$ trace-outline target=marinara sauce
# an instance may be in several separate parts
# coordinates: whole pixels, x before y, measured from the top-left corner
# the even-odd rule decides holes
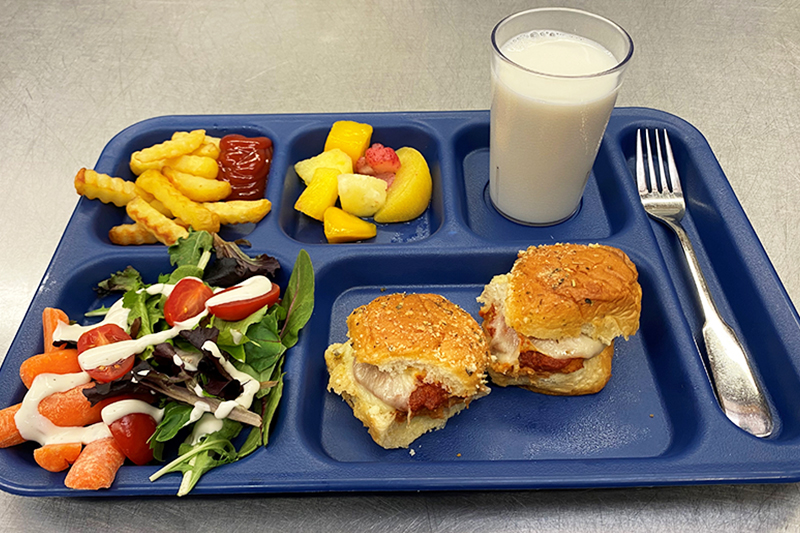
[[[256,200],[264,197],[273,151],[272,141],[266,137],[258,137],[250,138],[237,134],[231,134],[222,138],[220,142],[220,154],[218,160],[220,172],[219,178],[231,183],[232,192],[225,200]]]

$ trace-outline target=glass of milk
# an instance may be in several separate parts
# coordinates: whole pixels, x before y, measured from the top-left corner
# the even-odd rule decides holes
[[[492,33],[492,92],[490,146],[490,198],[496,209],[510,220],[529,225],[552,225],[568,219],[577,210],[606,126],[613,108],[626,66],[633,53],[633,41],[624,29],[607,19],[584,11],[566,8],[540,8],[517,13],[499,21]]]

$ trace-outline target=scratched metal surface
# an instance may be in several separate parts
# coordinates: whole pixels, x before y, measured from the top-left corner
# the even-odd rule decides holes
[[[77,200],[70,180],[80,166],[92,166],[106,142],[121,129],[144,118],[167,114],[329,112],[485,109],[489,103],[489,30],[505,15],[543,2],[491,2],[299,0],[280,2],[230,1],[0,1],[0,225],[0,358],[5,354]],[[552,3],[594,10],[622,24],[631,34],[637,47],[618,105],[647,106],[671,112],[693,123],[707,137],[795,304],[800,300],[800,169],[800,5],[796,0],[657,2],[605,0]],[[651,531],[800,531],[800,492],[795,484],[531,492],[281,496],[171,499],[31,499],[0,493],[0,530],[5,531],[345,531]]]

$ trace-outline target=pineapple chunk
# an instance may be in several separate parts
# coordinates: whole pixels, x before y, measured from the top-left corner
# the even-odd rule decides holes
[[[337,178],[341,172],[337,169],[325,168],[317,168],[314,173],[311,182],[299,197],[294,206],[295,209],[315,219],[322,221],[326,209],[335,205],[338,195],[338,182]]]
[[[376,225],[360,219],[336,207],[329,207],[324,214],[324,232],[329,243],[337,243],[357,241],[371,238],[376,236],[377,232]]]
[[[375,214],[385,203],[387,194],[387,183],[383,180],[367,175],[346,173],[338,175],[338,192],[342,209],[347,212],[358,217],[369,217]]]
[[[359,123],[352,121],[338,121],[333,124],[326,140],[324,150],[327,151],[335,148],[339,148],[349,155],[353,164],[357,162],[359,158],[363,156],[366,150],[369,146],[373,129],[371,125]]]
[[[294,168],[300,178],[304,181],[306,185],[309,185],[313,179],[316,168],[333,168],[338,169],[340,173],[353,173],[353,167],[352,161],[346,153],[339,149],[332,149],[316,156],[296,163]]]

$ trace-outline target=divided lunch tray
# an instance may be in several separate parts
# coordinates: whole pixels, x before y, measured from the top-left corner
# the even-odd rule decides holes
[[[132,152],[169,138],[173,131],[203,128],[216,137],[231,133],[269,136],[276,146],[267,192],[274,209],[260,224],[225,230],[224,238],[245,237],[253,243],[249,253],[269,253],[283,265],[278,282],[284,285],[300,248],[308,250],[316,271],[316,308],[298,343],[287,353],[285,389],[269,444],[238,463],[215,469],[204,476],[191,494],[275,492],[568,488],[736,482],[794,481],[800,479],[800,329],[797,314],[704,137],[689,124],[669,114],[648,109],[615,109],[578,212],[563,224],[540,228],[515,225],[496,212],[488,200],[489,115],[487,111],[326,115],[176,116],[147,120],[123,130],[104,148],[95,170],[132,179],[127,163]],[[354,308],[390,291],[433,292],[444,295],[478,318],[477,296],[492,276],[509,271],[520,248],[556,242],[602,243],[623,249],[637,265],[643,290],[641,329],[632,339],[617,340],[612,379],[600,394],[578,397],[552,397],[517,388],[492,387],[492,393],[449,421],[444,429],[422,436],[407,449],[385,450],[376,445],[342,399],[326,390],[325,347],[346,340],[345,319]],[[330,124],[343,118],[373,124],[373,142],[418,148],[428,160],[435,185],[429,210],[412,222],[380,226],[377,237],[362,243],[327,245],[321,225],[292,209],[302,187],[292,164],[321,152]],[[758,439],[733,426],[719,409],[697,345],[702,345],[697,308],[676,238],[642,211],[633,176],[635,133],[638,127],[669,128],[688,205],[685,224],[723,316],[739,334],[768,393],[777,428],[770,439]],[[44,306],[60,307],[74,320],[100,305],[91,288],[99,281],[131,264],[150,282],[170,268],[165,246],[120,247],[108,243],[107,230],[125,219],[124,209],[81,198],[0,371],[0,408],[20,402],[25,390],[17,373],[22,360],[43,350],[40,317]],[[123,466],[110,490],[87,493],[64,488],[64,474],[51,474],[34,464],[32,443],[0,451],[0,488],[15,494],[43,496],[171,495],[177,491],[181,475],[171,474],[151,484],[147,479],[159,466]]]

